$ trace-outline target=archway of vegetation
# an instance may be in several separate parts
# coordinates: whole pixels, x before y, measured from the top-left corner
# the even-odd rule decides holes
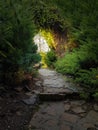
[[[83,1],[72,0],[74,1],[68,0],[60,0],[62,1],[55,0],[48,3],[44,0],[40,1],[42,2],[38,2],[36,8],[38,7],[38,8],[35,12],[35,20],[36,22],[39,26],[40,27],[44,29],[51,29],[55,43],[56,47],[54,51],[57,57],[55,58],[57,58],[53,66],[57,71],[63,74],[69,74],[74,77],[74,81],[75,81],[82,85],[86,90],[86,96],[85,94],[81,95],[86,98],[90,95],[91,95],[96,98],[98,94],[98,44],[97,33],[98,23],[96,22],[98,17],[97,10],[98,12],[98,4],[97,0],[92,1],[88,1],[82,0]]]
[[[79,0],[81,1],[75,0],[50,0],[48,3],[47,0],[39,0],[41,1],[33,0],[27,0],[13,1],[10,0],[6,1],[0,1],[0,7],[1,5],[0,12],[1,12],[0,17],[0,74],[1,83],[6,80],[7,83],[16,83],[24,80],[24,73],[32,73],[34,64],[40,62],[40,56],[37,52],[37,46],[33,43],[32,39],[39,30],[42,36],[47,40],[48,40],[49,46],[51,50],[47,55],[46,61],[49,67],[53,67],[59,72],[63,74],[69,74],[73,76],[75,81],[84,86],[86,90],[88,95],[93,95],[94,97],[98,97],[98,39],[97,37],[98,23],[96,22],[98,18],[98,0],[91,1]]]

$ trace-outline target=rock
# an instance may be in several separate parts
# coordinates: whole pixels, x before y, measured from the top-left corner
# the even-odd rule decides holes
[[[32,96],[32,92],[29,92],[25,93],[25,95],[30,96]]]
[[[89,109],[89,108],[88,104],[84,104],[83,106],[82,104],[82,108],[86,111],[90,110]]]
[[[8,129],[10,129],[10,126],[8,124]]]
[[[28,99],[24,99],[22,100],[25,104],[30,105],[34,105],[38,100],[38,96],[34,94],[35,95],[33,95],[29,98]]]
[[[79,116],[82,117],[82,118],[86,116],[86,113],[79,113]]]
[[[68,82],[66,81],[65,80],[63,76],[59,74],[55,71],[47,69],[39,69],[39,73],[42,79],[43,79],[43,83],[42,84],[44,88],[44,92],[49,93],[67,93],[78,92],[77,88]]]
[[[64,107],[65,111],[69,111],[71,106],[70,104],[65,104]]]
[[[73,109],[71,108],[70,107],[72,100],[65,100],[67,101],[53,102],[46,102],[40,105],[39,110],[34,114],[30,124],[31,128],[35,130],[37,129],[41,130],[98,130],[98,112],[96,112],[93,110],[84,112],[86,111],[82,109],[82,105],[79,105],[85,102],[77,101],[72,101],[75,103],[71,104],[76,106],[73,108],[76,108],[77,112],[75,110],[75,114],[74,114],[69,110]],[[93,106],[91,104],[87,104],[85,103],[85,105],[89,105]],[[69,111],[67,111],[65,113],[65,109]],[[35,128],[32,127],[33,125]],[[80,113],[83,112],[85,113]],[[80,116],[81,114],[81,118]]]
[[[78,114],[87,112],[84,110],[79,106],[80,107],[75,107],[71,109],[74,113]]]
[[[95,124],[98,123],[98,113],[92,110],[88,113],[88,114],[86,118],[87,120],[91,122],[95,122]]]
[[[45,125],[52,127],[56,126],[58,122],[56,121],[58,120],[53,120],[51,119],[45,122],[47,123]]]
[[[57,74],[56,72],[48,69],[39,69],[39,74],[44,76],[45,78],[48,74],[48,76],[53,76]]]
[[[76,121],[80,118],[76,115],[65,112],[62,116],[61,120],[62,118],[62,121],[67,121],[72,123],[76,123]]]
[[[65,124],[62,124],[60,130],[71,130],[71,127]]]
[[[32,93],[37,94],[39,94],[41,92],[37,90],[32,90]]]
[[[37,81],[35,84],[35,86],[39,87],[43,86],[41,84],[43,83],[41,81]]]
[[[83,129],[88,130],[97,130],[93,123],[91,123],[87,122],[83,124]]]
[[[95,111],[98,111],[98,105],[97,104],[93,104],[95,105],[93,106]]]
[[[21,116],[23,114],[19,111],[18,111],[15,113],[19,116]]]
[[[77,100],[75,101],[71,101],[71,105],[72,107],[75,106],[80,106],[84,104],[86,102],[83,100]]]
[[[89,128],[95,128],[97,127],[94,125],[98,123],[98,113],[93,110],[92,110],[90,111],[89,111],[87,115],[83,118],[80,119],[82,120],[79,120],[77,125],[75,126],[79,126],[78,127],[79,130],[79,127],[83,126],[82,127],[82,129],[80,130],[87,130]],[[73,130],[77,130],[76,128]]]
[[[68,100],[66,100],[65,99],[64,104],[70,104],[69,98]]]
[[[21,92],[23,89],[23,87],[19,86],[20,87],[15,87],[14,90],[18,92]]]
[[[27,85],[25,85],[24,88],[25,91],[31,91],[31,88]]]
[[[66,88],[64,89],[62,89],[61,93],[70,93],[70,94],[74,92],[70,89]]]
[[[87,122],[83,124],[83,127],[87,129],[90,128],[94,128],[94,125],[91,123]]]

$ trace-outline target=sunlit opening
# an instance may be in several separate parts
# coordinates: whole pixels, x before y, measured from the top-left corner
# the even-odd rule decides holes
[[[36,36],[35,34],[34,41],[35,45],[36,44],[38,48],[38,52],[43,52],[48,53],[46,52],[50,51],[50,49],[47,42],[44,37],[39,34],[37,34]]]

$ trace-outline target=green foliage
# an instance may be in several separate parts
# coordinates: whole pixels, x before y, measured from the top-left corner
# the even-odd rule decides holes
[[[81,84],[86,89],[86,93],[93,93],[98,89],[98,45],[95,41],[94,43],[90,41],[88,42],[90,43],[83,42],[86,44],[81,45],[80,48],[76,49],[75,51],[69,52],[65,54],[65,57],[58,59],[57,63],[55,65],[57,71],[63,74],[70,74],[74,76],[75,81]],[[85,95],[87,96],[85,93],[84,97]]]
[[[57,58],[54,51],[52,50],[48,52],[47,53],[45,59],[45,63],[46,63],[48,67],[52,67],[53,69],[54,65],[55,61],[56,63]]]
[[[49,0],[51,1],[43,0],[25,0],[21,1],[9,0],[5,1],[1,0],[0,3],[0,77],[5,73],[10,73],[8,72],[16,73],[20,70],[27,71],[31,71],[34,64],[38,62],[40,59],[39,55],[36,53],[37,47],[32,41],[32,37],[34,36],[35,30],[35,25],[42,30],[46,30],[42,32],[46,37],[47,41],[49,42],[49,46],[53,46],[55,49],[55,44],[56,42],[52,40],[51,32],[48,33],[47,30],[49,31],[52,30],[54,34],[57,33],[61,35],[66,33],[63,33],[67,31],[65,44],[68,40],[68,42],[75,43],[78,48],[70,51],[66,49],[65,57],[59,58],[56,63],[57,58],[55,52],[51,51],[45,56],[43,60],[47,63],[48,66],[54,66],[55,61],[56,62],[55,66],[57,71],[63,74],[69,74],[73,75],[76,81],[83,84],[88,90],[92,90],[96,91],[98,84],[98,35],[98,0],[92,0],[94,1],[88,0]],[[34,24],[33,22],[34,19]]]
[[[98,57],[98,46],[97,42],[93,41],[92,41],[88,39],[88,41],[86,42],[83,41],[82,44],[84,45],[81,45],[79,50],[78,51],[78,55],[80,60],[81,68],[84,69],[94,68],[95,66],[95,69],[98,65],[98,59],[97,61]]]
[[[76,77],[76,81],[80,83],[85,84],[85,86],[89,88],[90,86],[90,90],[87,91],[91,91],[97,88],[98,84],[98,76],[97,78],[98,74],[98,68],[96,69],[97,68],[93,68],[89,70],[79,70],[79,72],[77,72]]]
[[[33,11],[33,15],[35,23],[36,24],[38,28],[51,29],[53,30],[62,32],[63,31],[66,29],[66,24],[64,18],[65,17],[61,17],[60,10],[60,9],[56,7],[58,6],[51,1],[41,0],[39,1],[35,0],[33,3],[33,8],[34,6]]]
[[[32,38],[34,35],[35,31],[35,27],[32,21],[33,17],[32,16],[32,0],[17,1],[13,0],[14,1],[10,0],[6,1],[0,1],[0,40],[0,73],[1,73],[0,75],[3,75],[3,80],[9,80],[6,78],[6,73],[8,75],[12,75],[15,73],[19,73],[17,72],[21,69],[24,71],[31,71],[32,68],[34,64],[38,62],[40,59],[39,55],[36,53],[37,47],[34,43],[33,44]],[[11,77],[9,76],[7,76],[7,77]]]
[[[90,93],[88,92],[89,93],[83,92],[80,93],[80,98],[85,99],[83,100],[88,100],[90,96]]]
[[[59,31],[61,35],[62,34],[62,30],[66,30],[67,27],[67,32],[66,37],[67,35],[67,39],[65,42],[67,41],[76,44],[78,48],[76,49],[72,48],[70,53],[69,49],[70,51],[69,47],[67,53],[67,49],[64,57],[58,59],[55,65],[57,71],[63,74],[69,74],[73,75],[76,81],[83,84],[87,90],[91,93],[90,91],[97,91],[96,89],[98,85],[98,78],[95,77],[98,75],[98,35],[97,37],[98,31],[98,0],[92,0],[94,1],[88,0],[50,0],[50,2],[46,0],[41,0],[37,5],[33,12],[34,18],[35,18],[35,22],[39,25],[39,27],[52,29],[55,33]],[[89,94],[82,94],[83,98],[88,98]]]
[[[95,44],[95,46],[92,46],[92,44],[84,44],[86,45],[82,45],[81,48],[74,51],[70,53],[67,53],[65,56],[65,57],[58,59],[57,63],[55,65],[57,71],[63,74],[70,74],[74,76],[76,80],[76,82],[78,82],[84,84],[86,86],[92,87],[92,89],[95,89],[98,85],[98,78],[95,77],[98,75],[98,69],[97,67],[98,63],[97,58],[98,54],[97,56],[98,51],[97,51],[98,49],[96,45],[98,44]],[[93,51],[93,47],[94,49],[94,54]]]
[[[72,75],[76,73],[79,69],[80,68],[78,56],[77,52],[72,52],[74,53],[70,53],[64,54],[66,55],[62,58],[58,59],[55,65],[57,71],[63,74],[72,74]]]
[[[96,101],[98,101],[98,92],[95,92],[93,95],[93,96]]]

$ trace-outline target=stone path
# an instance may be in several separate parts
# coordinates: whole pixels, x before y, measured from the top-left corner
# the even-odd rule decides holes
[[[83,100],[79,100],[68,99],[61,101],[57,101],[53,102],[52,100],[49,102],[44,102],[40,105],[38,110],[33,116],[30,122],[29,129],[30,130],[98,130],[98,103],[93,103],[87,102]],[[80,91],[76,86],[66,80],[59,74],[52,70],[40,69],[39,72],[40,75],[43,81],[43,82],[38,81],[36,84],[40,87],[42,84],[43,88],[43,92],[42,96],[44,96],[44,94],[52,96],[54,95],[56,98],[57,94],[70,93],[72,93]]]
[[[54,102],[45,102],[41,105],[39,106],[39,110],[35,114],[31,120],[29,127],[29,130],[98,130],[98,104],[93,104],[93,105],[90,103],[86,103],[86,102],[82,100],[83,101],[74,100],[76,101],[70,101],[66,100],[68,101]]]
[[[45,69],[41,69],[40,68],[39,73],[43,81],[43,92],[48,93],[59,93],[72,92],[76,92],[82,89],[78,87],[71,83],[72,82],[66,81],[68,80],[64,78],[66,77],[63,77],[60,73],[59,75],[56,71]]]

